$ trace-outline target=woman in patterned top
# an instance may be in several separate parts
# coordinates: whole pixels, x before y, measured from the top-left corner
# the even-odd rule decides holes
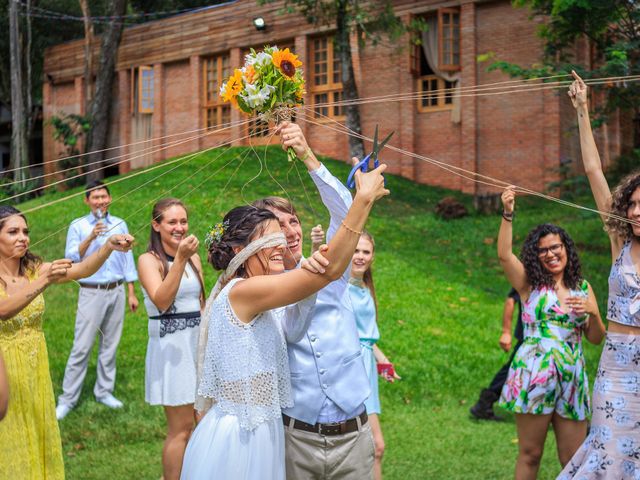
[[[636,171],[623,179],[615,190],[611,193],[604,174],[590,124],[587,100],[587,88],[583,81],[573,72],[575,80],[568,92],[578,116],[583,163],[599,211],[613,213],[617,217],[603,216],[611,246],[612,266],[609,278],[608,329],[594,387],[592,424],[588,437],[558,478],[563,480],[576,479],[611,479],[640,480],[640,274],[640,173]],[[631,225],[627,220],[636,222]]]
[[[540,225],[527,234],[519,260],[512,252],[512,225],[515,197],[514,189],[509,186],[502,195],[504,210],[498,240],[498,255],[507,279],[522,297],[523,309],[524,341],[514,357],[502,393],[500,405],[515,414],[518,437],[519,451],[515,472],[515,479],[536,479],[549,424],[553,425],[556,437],[560,462],[564,466],[571,458],[586,436],[587,422],[590,412],[588,383],[581,343],[582,333],[593,343],[600,343],[604,335],[604,327],[591,286],[582,278],[580,265],[573,241],[563,229],[551,224]]]

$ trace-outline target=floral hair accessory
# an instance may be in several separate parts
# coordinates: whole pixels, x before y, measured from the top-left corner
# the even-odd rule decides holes
[[[208,228],[207,233],[205,237],[205,245],[210,248],[213,242],[220,242],[222,237],[229,225],[228,221],[223,222],[219,222],[213,225]]]

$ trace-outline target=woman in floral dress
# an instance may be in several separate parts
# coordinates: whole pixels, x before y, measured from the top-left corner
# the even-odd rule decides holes
[[[583,163],[599,211],[614,213],[616,217],[602,217],[611,243],[612,266],[609,278],[608,327],[594,387],[592,424],[588,437],[561,473],[559,479],[591,480],[595,479],[640,480],[640,239],[640,173],[636,171],[625,178],[612,193],[605,178],[590,124],[587,100],[587,88],[583,81],[574,73],[575,80],[570,89],[569,94],[578,116]],[[634,220],[636,224],[630,224],[625,219]]]
[[[512,252],[512,226],[515,197],[514,188],[507,188],[502,196],[504,210],[498,240],[498,255],[507,278],[523,299],[523,311],[524,341],[513,359],[500,401],[501,406],[515,414],[518,437],[519,452],[514,477],[519,480],[536,478],[549,425],[553,425],[558,447],[559,460],[563,466],[569,461],[586,436],[588,419],[590,415],[589,391],[581,340],[583,333],[591,343],[600,343],[604,335],[604,327],[591,286],[582,278],[579,260],[572,240],[564,230],[552,224],[540,225],[527,234],[519,260]]]

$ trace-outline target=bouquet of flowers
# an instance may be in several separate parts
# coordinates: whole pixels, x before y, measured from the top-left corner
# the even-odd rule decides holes
[[[281,50],[276,46],[266,46],[263,51],[257,52],[253,49],[245,58],[245,65],[240,69],[235,69],[233,75],[220,87],[220,95],[224,101],[228,101],[236,108],[248,114],[259,115],[266,120],[274,119],[278,123],[283,120],[290,120],[293,108],[302,104],[305,92],[303,74],[299,67],[303,64],[288,48]],[[295,159],[295,153],[290,147],[287,152],[290,161]]]

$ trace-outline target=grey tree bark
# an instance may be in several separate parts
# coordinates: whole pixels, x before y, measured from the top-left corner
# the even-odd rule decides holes
[[[80,6],[83,14],[85,39],[84,50],[85,57],[84,74],[85,105],[84,110],[86,116],[91,110],[91,106],[93,94],[93,49],[92,49],[94,34],[94,30],[89,7],[87,0],[79,0]]]
[[[94,95],[90,113],[92,127],[87,136],[87,152],[96,152],[86,156],[87,162],[92,164],[89,168],[88,181],[104,178],[104,171],[101,167],[104,159],[104,153],[99,151],[106,149],[110,125],[112,93],[115,76],[115,66],[119,44],[122,36],[123,24],[122,16],[126,13],[127,0],[111,0],[110,16],[115,17],[108,25],[102,36],[102,40],[100,56],[96,78]]]
[[[350,40],[350,33],[349,18],[347,10],[347,4],[348,0],[338,0],[336,22],[337,31],[335,37],[336,44],[340,59],[344,101],[355,100],[359,99],[354,73]],[[361,125],[359,109],[357,103],[345,105],[346,117],[346,127],[361,135]],[[364,158],[364,150],[363,141],[359,138],[349,135],[349,148],[351,157]]]
[[[22,23],[20,18],[19,5],[17,1],[10,1],[9,13],[10,17],[10,36],[11,98],[12,132],[11,145],[11,168],[14,168],[14,180],[20,182],[19,186],[24,186],[28,173],[29,159],[29,136],[31,111],[29,107],[31,102],[30,98],[31,92],[27,89],[30,84],[29,72],[26,67],[29,63],[28,54],[30,41],[28,37],[29,32],[23,32]]]

